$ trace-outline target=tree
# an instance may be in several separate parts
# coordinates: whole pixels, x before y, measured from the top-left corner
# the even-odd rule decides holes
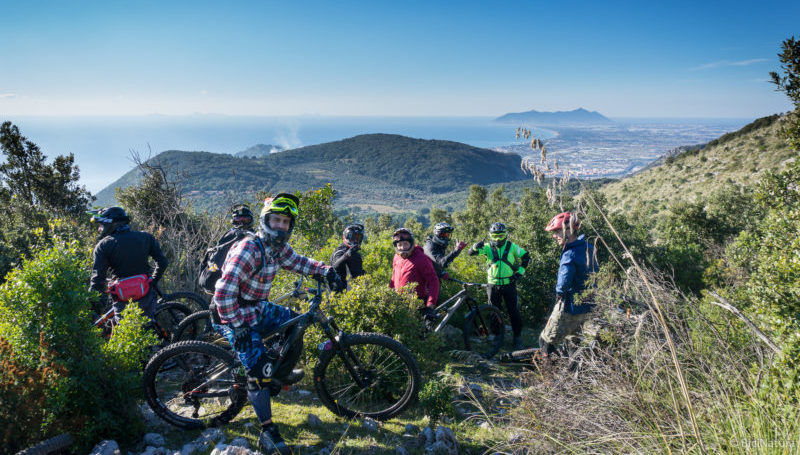
[[[46,157],[37,145],[20,134],[19,128],[7,120],[0,127],[0,148],[6,160],[0,167],[0,200],[7,205],[14,197],[32,206],[62,213],[81,214],[94,199],[84,186],[78,185],[80,175],[72,154],[66,156],[58,155],[52,164],[46,164]]]
[[[784,132],[795,150],[800,150],[800,40],[796,40],[792,37],[785,40],[782,44],[783,51],[778,55],[781,62],[782,74],[775,72],[770,72],[772,82],[777,86],[777,90],[783,92],[789,97],[795,108],[793,112],[789,114],[788,125],[785,127]]]

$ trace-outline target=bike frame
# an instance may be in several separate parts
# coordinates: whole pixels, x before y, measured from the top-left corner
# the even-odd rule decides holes
[[[446,309],[446,314],[433,331],[434,332],[439,332],[447,323],[464,302],[467,302],[470,312],[477,310],[477,304],[474,303],[475,299],[469,294],[468,289],[470,287],[485,287],[486,285],[482,283],[471,283],[449,278],[449,280],[461,284],[462,290],[457,293],[447,300],[433,309],[438,313],[444,309],[454,301],[456,302],[451,307]]]
[[[302,339],[307,328],[317,322],[331,342],[335,353],[339,355],[343,361],[345,366],[359,387],[364,388],[368,385],[357,371],[361,364],[350,351],[345,351],[339,343],[345,333],[340,330],[331,317],[326,317],[320,308],[322,300],[322,281],[318,279],[316,293],[312,288],[306,291],[314,294],[308,311],[293,318],[274,329],[261,335],[262,340],[266,340],[287,329],[292,329],[285,342],[281,345],[277,359],[273,365],[272,371],[277,371],[291,347],[298,338]],[[230,368],[226,368],[216,373],[205,382],[197,386],[192,390],[185,393],[184,397],[196,396],[201,397],[213,397],[224,396],[228,392],[204,393],[200,391],[213,382],[229,383],[231,381],[218,381],[219,377],[228,372]],[[238,356],[234,356],[238,363]]]

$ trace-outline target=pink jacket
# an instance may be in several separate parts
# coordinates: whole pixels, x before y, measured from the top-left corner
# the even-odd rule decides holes
[[[406,259],[402,258],[399,254],[395,254],[393,261],[393,271],[390,283],[390,287],[395,289],[400,288],[411,282],[417,283],[416,291],[419,298],[424,301],[428,307],[432,307],[436,305],[439,293],[439,281],[431,260],[424,253],[423,249],[419,246],[415,244],[412,254]]]

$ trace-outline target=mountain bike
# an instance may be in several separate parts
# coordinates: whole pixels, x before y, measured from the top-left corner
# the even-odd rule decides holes
[[[416,400],[421,381],[421,374],[415,358],[405,346],[390,337],[374,333],[346,333],[339,328],[332,317],[327,317],[320,307],[323,299],[322,280],[318,279],[308,311],[293,318],[262,337],[264,344],[273,348],[265,354],[274,358],[272,371],[278,371],[291,346],[302,339],[308,327],[317,324],[328,340],[318,345],[319,357],[314,369],[313,378],[315,390],[321,402],[336,415],[349,418],[368,417],[378,420],[385,420],[400,414]],[[170,424],[184,429],[201,428],[225,424],[236,416],[247,401],[245,367],[231,350],[213,344],[200,341],[183,341],[167,346],[150,359],[143,374],[146,400],[155,413]]]
[[[218,333],[212,328],[210,310],[203,310],[194,312],[180,322],[173,332],[172,342],[195,340],[203,341],[220,344],[227,344],[227,341]],[[303,283],[304,277],[302,277],[294,283],[295,286],[293,290],[273,300],[273,303],[280,303],[288,299],[301,300],[307,300],[309,289],[303,288]]]
[[[162,347],[170,343],[173,334],[180,322],[191,314],[191,310],[184,304],[177,302],[166,302],[156,306],[154,318],[150,325],[159,339],[158,347]],[[108,340],[112,335],[116,322],[114,318],[115,311],[110,303],[105,312],[94,320],[93,325],[101,329],[101,336]]]
[[[502,337],[505,325],[502,313],[497,307],[489,304],[480,305],[469,293],[469,288],[485,288],[488,284],[480,283],[465,282],[452,278],[446,279],[460,284],[462,288],[459,292],[434,308],[436,318],[427,320],[428,327],[434,332],[440,332],[462,305],[466,303],[468,310],[462,330],[464,346],[466,350],[474,351],[482,355],[492,350],[493,343],[496,337]]]

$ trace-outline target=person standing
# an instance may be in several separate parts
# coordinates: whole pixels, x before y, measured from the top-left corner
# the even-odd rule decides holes
[[[514,337],[513,344],[515,350],[522,348],[521,339],[522,321],[519,309],[518,298],[516,283],[524,274],[526,268],[530,261],[530,255],[521,247],[507,239],[507,230],[506,225],[500,222],[494,222],[489,229],[490,245],[485,245],[483,241],[477,242],[469,251],[470,255],[483,255],[487,257],[487,292],[489,303],[501,309],[503,300],[511,322]],[[502,330],[486,358],[490,358],[499,352],[503,342],[503,334]]]
[[[399,289],[410,283],[416,283],[416,293],[423,305],[421,312],[426,319],[435,318],[435,310],[439,293],[439,281],[432,262],[425,254],[422,248],[415,244],[414,235],[406,228],[400,228],[395,231],[392,237],[395,250],[392,275],[389,286],[394,289]]]
[[[445,278],[447,274],[446,270],[449,265],[461,252],[467,245],[464,241],[459,241],[453,251],[448,254],[445,250],[449,244],[452,233],[455,229],[446,222],[440,222],[435,225],[433,231],[433,235],[427,237],[424,247],[424,252],[432,261],[438,277]]]
[[[288,243],[292,233],[298,213],[299,198],[291,194],[281,193],[272,198],[266,198],[261,213],[257,235],[245,237],[232,246],[222,267],[222,275],[216,282],[214,295],[211,306],[215,329],[227,339],[241,360],[246,370],[247,380],[247,396],[254,408],[261,427],[258,446],[270,452],[291,453],[272,420],[270,395],[278,392],[280,384],[286,385],[299,381],[303,376],[303,370],[291,370],[297,362],[302,351],[302,339],[298,339],[283,359],[274,358],[262,341],[261,335],[274,329],[296,315],[292,310],[268,301],[270,289],[279,267],[297,273],[325,277],[332,290],[337,291],[342,288],[341,280],[332,268],[320,262],[297,254]],[[280,360],[279,368],[273,372],[273,364]]]
[[[334,252],[331,257],[330,263],[342,280],[346,289],[347,285],[347,279],[348,271],[351,278],[355,278],[364,274],[362,257],[359,252],[361,244],[365,239],[364,226],[361,224],[352,224],[347,226],[343,232],[342,243]]]
[[[109,294],[112,298],[114,318],[118,321],[129,300],[135,301],[149,319],[154,319],[157,299],[153,284],[159,281],[163,275],[169,263],[162,251],[157,240],[150,233],[133,231],[130,226],[130,218],[122,207],[110,207],[88,213],[92,216],[91,221],[98,224],[99,238],[93,252],[92,274],[90,281],[90,289],[101,293],[103,301]],[[125,288],[138,290],[132,294],[120,291],[120,283],[124,283]],[[148,261],[149,257],[155,261],[155,267],[151,267]],[[109,270],[112,278],[111,284],[107,282]]]
[[[580,224],[577,216],[569,212],[562,212],[555,216],[546,226],[545,231],[551,232],[554,238],[562,249],[557,277],[556,292],[556,302],[546,325],[539,338],[540,351],[543,358],[547,358],[554,350],[555,346],[563,342],[564,338],[579,332],[594,305],[590,302],[575,304],[574,295],[581,293],[585,288],[586,282],[590,275],[598,270],[594,255],[594,247],[586,240],[584,235],[579,234]]]

